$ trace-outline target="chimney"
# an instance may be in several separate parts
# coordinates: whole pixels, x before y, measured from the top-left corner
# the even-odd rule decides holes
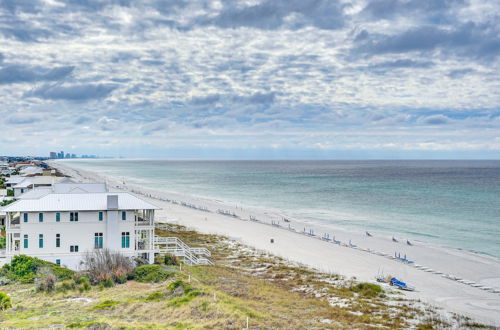
[[[118,208],[118,195],[107,195],[107,209],[110,210],[117,210]]]

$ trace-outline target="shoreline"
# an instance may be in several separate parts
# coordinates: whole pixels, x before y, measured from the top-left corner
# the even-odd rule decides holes
[[[416,287],[418,291],[406,293],[407,298],[419,299],[455,312],[469,316],[479,321],[498,326],[500,322],[500,260],[490,256],[436,245],[415,240],[412,246],[407,245],[405,240],[394,243],[391,238],[375,235],[373,237],[339,228],[335,230],[335,239],[343,243],[337,244],[320,238],[327,232],[333,239],[332,229],[292,219],[286,224],[280,219],[284,216],[277,212],[241,206],[237,208],[220,201],[163,191],[132,185],[124,185],[114,178],[105,177],[93,172],[73,168],[65,164],[51,162],[51,166],[78,180],[108,181],[113,189],[125,190],[145,197],[164,209],[158,213],[157,221],[178,223],[195,229],[202,232],[223,235],[251,246],[319,270],[338,273],[345,276],[372,282],[379,271],[399,277]],[[412,265],[394,259],[394,252],[415,261]],[[230,213],[234,212],[239,218],[216,212],[218,208]],[[300,234],[306,225],[306,233],[313,229],[314,236]],[[296,232],[283,227],[289,226],[295,227]],[[250,221],[250,215],[261,221]],[[270,243],[270,238],[274,239],[276,243]]]

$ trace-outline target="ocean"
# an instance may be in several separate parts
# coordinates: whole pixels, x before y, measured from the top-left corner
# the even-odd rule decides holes
[[[393,235],[481,253],[500,258],[500,161],[424,161],[404,160],[356,161],[326,160],[247,161],[109,160],[69,160],[63,162],[73,167],[123,179],[128,183],[156,189],[216,199],[235,204],[271,209],[281,212],[292,218],[313,222],[326,226],[338,226],[362,232],[366,230],[379,234]]]

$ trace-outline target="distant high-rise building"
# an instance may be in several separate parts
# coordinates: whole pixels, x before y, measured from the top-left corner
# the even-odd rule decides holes
[[[68,153],[66,153],[65,158],[70,158],[70,154]]]
[[[57,157],[57,153],[55,152],[50,152],[50,157],[48,158],[52,159],[56,159]]]
[[[71,154],[71,158],[77,158],[76,154]]]
[[[64,158],[64,151],[60,151],[57,156],[57,158],[61,159]]]

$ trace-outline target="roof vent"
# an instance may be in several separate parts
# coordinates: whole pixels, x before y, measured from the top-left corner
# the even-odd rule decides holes
[[[108,195],[107,198],[107,209],[110,210],[117,210],[118,208],[118,195]]]

